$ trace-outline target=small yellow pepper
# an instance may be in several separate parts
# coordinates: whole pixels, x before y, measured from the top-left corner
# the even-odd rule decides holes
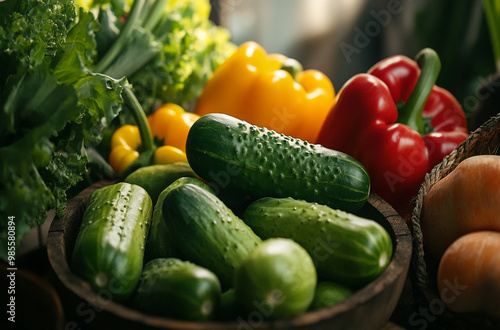
[[[111,140],[111,151],[108,160],[109,163],[116,173],[120,174],[134,161],[139,157],[139,153],[137,150],[141,142],[139,130],[137,126],[131,125],[124,125],[117,129],[113,134]]]
[[[261,46],[254,42],[246,42],[239,47],[234,54],[218,67],[204,88],[196,105],[194,112],[200,115],[217,112],[228,114],[258,126],[263,126],[281,133],[305,140],[311,143],[315,143],[323,123],[328,113],[335,103],[335,93],[333,85],[329,78],[318,70],[302,70],[300,63],[280,54],[268,54]]]
[[[162,145],[157,148],[154,152],[154,164],[163,164],[181,161],[187,162],[185,151],[185,144],[189,130],[192,125],[199,117],[199,115],[185,111],[182,107],[172,103],[167,103],[159,108],[146,119],[148,123],[152,134],[156,141],[161,141]],[[113,134],[111,140],[111,150],[108,161],[111,166],[118,174],[122,174],[129,165],[139,158],[140,154],[141,139],[139,127],[132,125],[124,125],[116,130]]]
[[[163,145],[168,145],[173,146],[185,152],[185,146],[188,133],[191,126],[200,116],[196,114],[188,112],[178,105],[171,103],[167,103],[159,108],[147,118],[152,131],[153,136],[159,140],[163,141]]]

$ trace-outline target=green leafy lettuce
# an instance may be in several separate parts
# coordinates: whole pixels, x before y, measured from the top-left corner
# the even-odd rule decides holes
[[[79,0],[76,4],[71,0],[7,0],[0,3],[0,113],[0,257],[5,259],[7,255],[7,224],[9,215],[15,217],[17,243],[34,226],[44,222],[48,210],[55,209],[59,216],[64,211],[69,194],[97,179],[112,175],[107,159],[109,137],[116,127],[137,117],[137,111],[151,112],[161,103],[174,102],[188,109],[214,71],[236,48],[229,40],[229,33],[209,21],[210,5],[208,0]],[[133,95],[143,107],[129,106],[123,100],[122,95]]]
[[[20,240],[32,227],[45,221],[47,211],[54,208],[59,215],[66,209],[66,191],[80,181],[85,173],[88,160],[86,145],[100,141],[100,131],[118,114],[122,103],[121,92],[124,81],[116,80],[104,75],[91,72],[87,67],[94,61],[96,43],[93,35],[98,26],[91,13],[77,12],[72,1],[8,0],[0,4],[0,61],[3,65],[0,74],[0,211],[2,217],[0,221],[0,257],[5,259],[7,255],[7,220],[9,216],[15,217],[15,231],[18,245]]]

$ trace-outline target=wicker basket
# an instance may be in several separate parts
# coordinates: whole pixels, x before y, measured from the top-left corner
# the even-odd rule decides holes
[[[415,300],[418,305],[428,308],[434,303],[440,302],[436,282],[436,274],[426,267],[423,243],[423,237],[420,225],[420,217],[424,200],[431,188],[440,180],[451,172],[464,160],[474,155],[499,154],[500,144],[500,113],[486,122],[472,133],[465,141],[430,172],[426,176],[417,196],[411,218],[411,224],[413,247],[410,275],[414,288]],[[474,329],[500,329],[500,322],[476,315],[454,313],[444,308],[444,303],[442,303],[442,310],[435,308],[438,312],[435,320],[441,327],[459,329],[469,328]]]

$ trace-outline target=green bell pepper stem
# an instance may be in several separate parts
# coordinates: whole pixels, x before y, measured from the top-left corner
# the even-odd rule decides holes
[[[140,19],[143,8],[146,0],[135,0],[131,8],[130,14],[121,33],[119,35],[117,39],[106,53],[97,64],[95,67],[95,71],[100,73],[104,72],[108,67],[116,58],[121,52],[124,47],[126,46],[132,32],[136,25],[140,25]]]
[[[483,0],[483,5],[487,23],[489,30],[491,43],[495,62],[496,70],[500,72],[500,3],[496,0]]]
[[[156,148],[151,130],[144,111],[142,107],[135,96],[129,85],[125,85],[123,91],[123,95],[125,100],[128,104],[132,110],[133,115],[136,123],[139,129],[143,151],[151,151]]]
[[[409,98],[404,106],[399,113],[398,122],[403,123],[419,132],[421,134],[425,134],[425,126],[422,114],[423,109],[428,98],[437,79],[441,67],[441,63],[438,54],[433,49],[425,48],[416,55],[415,59],[421,68],[421,72],[416,84]]]
[[[287,58],[282,64],[281,68],[280,69],[285,71],[289,73],[293,78],[295,80],[297,79],[297,75],[304,70],[303,69],[302,64],[296,60],[291,58]]]

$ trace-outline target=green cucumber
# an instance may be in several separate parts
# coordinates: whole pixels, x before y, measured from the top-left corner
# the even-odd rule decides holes
[[[188,161],[195,173],[208,182],[218,195],[225,188],[255,197],[292,197],[322,204],[348,211],[358,210],[367,200],[370,190],[370,179],[366,170],[357,160],[343,153],[280,134],[268,129],[251,125],[246,122],[227,115],[214,113],[203,116],[194,123],[189,132],[186,144],[186,153]]]
[[[237,303],[245,313],[259,312],[263,318],[274,319],[296,316],[304,312],[309,308],[314,296],[317,279],[317,275],[313,261],[307,252],[299,245],[291,239],[277,238],[266,240],[249,254],[238,267],[235,274],[234,287]]]
[[[216,196],[197,185],[191,184],[185,184],[171,190],[165,197],[162,206],[164,219],[171,234],[175,239],[175,244],[185,258],[214,272],[220,280],[225,289],[232,285],[234,271],[241,261],[257,246],[261,243],[261,239]]]
[[[185,320],[202,321],[213,319],[220,303],[221,289],[220,283],[215,274],[207,269],[187,261],[173,258],[159,258],[150,261],[145,265],[134,297],[132,305],[139,310],[149,314]]]
[[[281,237],[293,239],[306,249],[314,261],[320,277],[354,287],[363,286],[378,276],[386,268],[390,261],[393,249],[390,235],[381,225],[374,221],[323,205],[290,198],[269,198],[260,198],[249,205],[243,216],[243,220],[263,239],[274,237]]]
[[[315,295],[313,300],[308,310],[317,310],[328,307],[332,306],[338,303],[351,296],[355,292],[351,288],[341,284],[329,281],[322,281],[317,284]]]
[[[150,197],[142,187],[124,182],[120,182],[94,191],[89,198],[75,244],[72,256],[72,266],[74,273],[89,282],[93,289],[100,294],[111,297],[111,299],[120,302],[127,300],[133,292],[140,277],[143,265],[144,250],[152,213],[152,202]]]
[[[145,259],[149,261],[156,258],[182,257],[182,253],[177,248],[174,243],[174,239],[167,227],[166,223],[169,219],[164,218],[162,205],[165,197],[171,190],[184,184],[188,184],[188,183],[197,185],[208,191],[211,191],[210,187],[198,179],[191,177],[181,177],[165,188],[159,196],[154,208],[152,217],[151,226],[146,246]]]
[[[236,296],[234,288],[230,288],[221,294],[220,308],[218,314],[217,319],[223,321],[227,321],[231,320],[236,321],[239,315],[239,311],[236,299]]]
[[[150,196],[154,205],[156,204],[158,197],[163,190],[177,179],[183,177],[196,177],[196,175],[187,162],[174,162],[176,163],[151,165],[139,168],[127,176],[123,181],[129,183],[138,185],[144,188]]]

